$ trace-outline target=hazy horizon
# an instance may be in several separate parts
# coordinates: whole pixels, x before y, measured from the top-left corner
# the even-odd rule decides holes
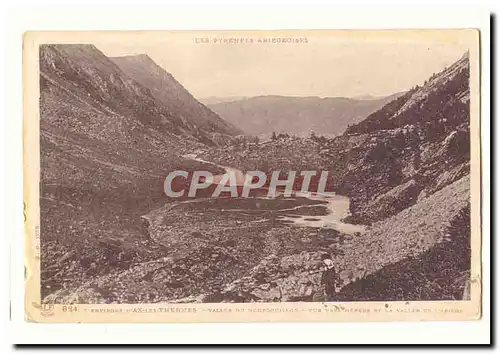
[[[216,96],[196,97],[200,100],[215,99],[237,99],[235,100],[243,99],[247,99],[263,97],[272,97],[295,98],[318,98],[322,99],[337,98],[342,98],[364,100],[374,100],[381,99],[393,95],[408,91],[409,90],[404,90],[396,92],[387,94],[388,95],[374,96],[369,94],[365,94],[353,96],[328,96],[308,95],[306,96],[294,95],[268,94],[263,94],[255,96]]]
[[[414,86],[423,84],[432,74],[440,71],[460,58],[470,48],[453,36],[430,31],[413,31],[411,36],[391,31],[375,34],[348,33],[344,31],[336,35],[324,36],[307,35],[308,43],[264,44],[247,44],[197,43],[195,33],[168,33],[161,39],[148,43],[143,41],[111,42],[99,42],[95,45],[109,57],[146,54],[168,72],[198,99],[215,98],[268,96],[316,97],[343,97],[354,98],[362,96],[383,97],[407,90]],[[233,37],[259,38],[255,35],[233,35]],[[213,34],[214,38],[231,36]]]

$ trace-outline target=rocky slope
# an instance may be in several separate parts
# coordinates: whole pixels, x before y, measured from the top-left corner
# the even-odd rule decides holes
[[[216,114],[198,101],[169,73],[153,61],[150,57],[145,54],[140,55],[116,57],[110,58],[125,74],[143,86],[149,89],[154,97],[165,105],[169,112],[181,118],[184,124],[188,125],[193,129],[203,131],[212,135],[235,135],[242,134],[242,131],[222,119]]]
[[[188,123],[157,100],[149,90],[133,80],[93,45],[42,45],[40,49],[40,132],[41,154],[41,246],[42,296],[69,284],[73,285],[99,274],[104,274],[118,267],[126,267],[134,261],[157,258],[163,254],[161,247],[149,239],[140,215],[165,202],[162,192],[162,178],[168,170],[181,168],[189,170],[199,168],[200,164],[180,158],[182,154],[204,145],[205,139],[200,139],[203,130]],[[203,168],[214,170],[210,165]]]
[[[469,286],[471,261],[470,228],[470,204],[461,197],[459,202],[460,207],[447,208],[448,212],[452,210],[457,213],[433,235],[439,236],[437,242],[429,243],[432,239],[425,240],[422,236],[430,233],[413,232],[417,237],[409,237],[414,243],[408,243],[407,247],[403,250],[405,258],[401,257],[397,261],[393,259],[372,273],[346,285],[340,292],[340,299],[346,301],[353,299],[360,301],[384,301],[391,300],[398,301],[459,300],[470,300]],[[462,187],[455,184],[452,188],[446,186],[442,191],[451,192],[455,187],[458,192]],[[418,225],[423,222],[413,218],[414,225]],[[455,197],[452,195],[441,194],[441,197]],[[421,248],[426,243],[432,247]],[[414,252],[423,249],[422,253]],[[451,214],[447,213],[448,219]],[[411,253],[407,252],[412,248]],[[440,215],[439,219],[443,219]]]
[[[295,134],[306,136],[312,131],[318,134],[331,135],[337,135],[343,133],[348,126],[359,122],[401,94],[396,94],[387,97],[367,100],[338,97],[327,98],[309,97],[261,96],[207,105],[210,109],[217,113],[223,118],[237,126],[242,128],[246,133],[255,135],[270,134],[270,132]]]
[[[367,118],[362,122],[349,128],[346,133],[329,147],[338,157],[334,163],[344,168],[339,174],[338,191],[351,197],[351,211],[354,216],[371,222],[393,215],[423,198],[432,194],[468,174],[470,157],[469,106],[469,63],[467,54],[448,68],[430,78],[424,86],[416,88]]]

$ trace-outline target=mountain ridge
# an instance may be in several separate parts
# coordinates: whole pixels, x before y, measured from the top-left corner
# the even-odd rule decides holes
[[[140,55],[113,57],[109,57],[123,72],[143,86],[149,89],[154,97],[165,105],[170,111],[177,112],[181,116],[183,120],[209,133],[220,133],[233,136],[241,134],[242,131],[223,120],[218,115],[198,101],[185,87],[176,80],[172,74],[168,72],[155,62],[146,54],[138,54]]]
[[[77,284],[97,275],[107,273],[135,262],[154,259],[163,256],[164,248],[149,238],[141,215],[165,203],[162,180],[167,172],[178,169],[190,171],[197,168],[217,172],[211,166],[184,160],[182,155],[195,149],[214,144],[200,129],[185,121],[154,98],[149,90],[133,80],[93,45],[64,45],[40,45],[40,198],[42,297],[66,285],[68,279]],[[58,272],[54,267],[62,258],[67,260]]]

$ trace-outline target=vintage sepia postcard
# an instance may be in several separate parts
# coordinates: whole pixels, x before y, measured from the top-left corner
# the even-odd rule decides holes
[[[447,320],[469,320],[481,318],[480,140],[479,31],[474,29],[446,30],[367,30],[26,32],[23,45],[24,106],[25,319],[34,322],[298,322]]]

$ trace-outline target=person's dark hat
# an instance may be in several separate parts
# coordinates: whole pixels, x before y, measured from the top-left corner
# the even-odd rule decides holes
[[[325,253],[325,254],[322,255],[321,258],[322,261],[327,259],[331,259],[331,256],[330,255]]]

